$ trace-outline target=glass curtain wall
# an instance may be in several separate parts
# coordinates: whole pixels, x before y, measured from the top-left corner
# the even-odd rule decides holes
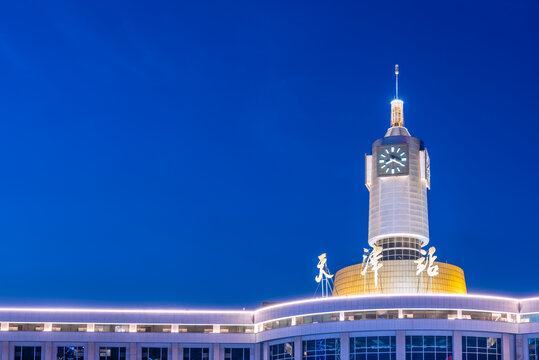
[[[539,360],[539,338],[531,338],[529,339],[528,340],[529,360]]]
[[[406,336],[406,360],[453,360],[453,345],[452,336]]]
[[[224,356],[225,360],[250,360],[250,349],[248,348],[225,348]]]
[[[99,360],[126,360],[126,347],[100,347],[99,350]]]
[[[502,360],[502,345],[501,338],[489,337],[462,336],[462,352],[463,350],[462,360]]]
[[[168,348],[156,347],[142,347],[141,350],[142,360],[168,360]]]
[[[396,360],[396,343],[395,336],[370,336],[368,337],[354,337],[350,338],[350,360]]]
[[[41,346],[15,346],[14,349],[14,360],[41,360]]]
[[[57,360],[84,360],[84,347],[80,346],[59,346],[57,349]]]
[[[311,340],[303,341],[303,353],[302,360],[340,360],[340,339],[336,338],[327,339]]]
[[[270,360],[293,360],[294,358],[294,343],[292,342],[287,342],[285,343],[278,344],[272,345],[271,344],[269,348],[270,352]]]
[[[184,348],[183,351],[183,360],[209,360],[209,348]]]

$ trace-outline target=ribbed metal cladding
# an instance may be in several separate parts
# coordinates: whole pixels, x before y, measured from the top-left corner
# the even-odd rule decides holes
[[[427,245],[429,239],[428,216],[426,185],[421,176],[420,153],[424,146],[420,139],[402,134],[408,134],[405,128],[391,128],[397,130],[402,129],[402,131],[388,131],[385,137],[375,141],[372,146],[372,184],[370,190],[369,228],[369,243],[372,247],[378,240],[399,237],[411,238],[420,240],[423,246]],[[409,171],[408,175],[392,176],[377,176],[376,172],[379,147],[387,145],[399,145],[408,144],[409,166]]]

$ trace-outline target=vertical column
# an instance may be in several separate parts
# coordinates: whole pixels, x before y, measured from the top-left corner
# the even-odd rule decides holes
[[[343,360],[349,360],[350,358],[350,337],[349,333],[341,333],[340,336],[340,359]]]
[[[171,359],[174,360],[181,360],[179,350],[179,344],[177,343],[172,343],[171,346]]]
[[[254,346],[254,359],[252,358],[254,360],[262,360],[261,351],[261,344],[259,343],[255,343]]]
[[[44,344],[44,348],[42,350],[42,355],[44,360],[53,360],[53,346],[52,342],[47,342]]]
[[[462,360],[462,350],[463,352],[462,345],[462,332],[458,331],[454,331],[453,334],[453,359],[456,360]]]
[[[10,344],[9,342],[2,342],[1,345],[1,360],[10,360],[9,354]]]
[[[294,352],[293,356],[294,360],[301,360],[302,358],[302,351],[303,347],[302,342],[302,338],[300,337],[295,337],[294,340]]]
[[[95,347],[95,343],[88,343],[87,346],[87,359],[90,360],[94,360],[96,359],[95,352],[96,354]]]
[[[406,332],[404,331],[396,331],[396,359],[399,360],[405,360],[406,358]]]
[[[515,350],[516,356],[516,360],[524,360],[528,358],[528,353],[527,355],[528,348],[527,344],[524,343],[524,340],[523,335],[516,335],[515,343],[516,351]]]
[[[504,333],[502,336],[502,359],[505,360],[515,360],[513,355],[514,353],[514,347],[513,340],[514,336]]]
[[[269,360],[269,346],[268,342],[263,342],[263,360]]]
[[[129,359],[132,360],[136,360],[138,359],[137,348],[137,343],[130,343],[129,350]]]
[[[220,357],[220,344],[216,343],[213,346],[213,360],[221,360]]]

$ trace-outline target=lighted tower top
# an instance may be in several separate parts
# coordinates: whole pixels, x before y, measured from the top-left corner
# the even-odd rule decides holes
[[[398,81],[399,69],[398,64],[395,66],[396,88],[396,92],[395,99],[391,103],[391,127],[404,127],[403,112],[403,101],[398,98]]]

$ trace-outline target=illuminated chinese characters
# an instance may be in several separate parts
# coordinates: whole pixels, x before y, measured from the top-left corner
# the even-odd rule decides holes
[[[434,254],[436,250],[435,247],[430,247],[428,252],[422,249],[421,248],[420,252],[423,256],[418,259],[414,261],[417,265],[416,275],[419,275],[427,269],[427,275],[431,277],[438,275],[439,271],[439,266],[434,264],[437,257]]]
[[[326,252],[318,256],[319,260],[317,267],[319,270],[319,274],[315,277],[315,281],[320,284],[318,286],[319,288],[321,284],[322,297],[326,297],[333,293],[333,283],[331,279],[335,276],[331,274],[327,265],[327,259]]]
[[[374,246],[371,250],[367,249],[364,249],[363,260],[361,270],[361,276],[366,277],[369,271],[370,272],[374,273],[374,279],[375,291],[378,292],[382,291],[382,281],[384,278],[384,271],[380,272],[383,266],[383,246]],[[418,292],[419,290],[419,284],[424,282],[421,280],[424,271],[428,275],[428,279],[431,279],[439,274],[439,267],[436,262],[437,256],[434,255],[436,250],[435,247],[430,247],[428,251],[421,249],[420,252],[420,257],[412,262],[410,261],[409,265],[415,265],[415,272],[416,276],[420,277],[418,285]],[[427,292],[429,287],[431,287],[430,282],[427,282]],[[368,284],[369,280],[365,278],[364,283]]]
[[[373,273],[374,271],[374,278],[375,288],[378,289],[378,271],[382,268],[383,264],[381,261],[382,257],[382,250],[383,250],[381,246],[374,246],[370,253],[368,249],[364,249],[365,254],[363,256],[363,265],[361,275],[364,276],[370,268]]]
[[[319,275],[315,277],[316,283],[320,283],[325,276],[326,280],[327,278],[331,278],[335,275],[331,275],[326,272],[326,269],[327,257],[325,252],[318,257],[319,258],[319,262],[317,266],[319,270]]]

